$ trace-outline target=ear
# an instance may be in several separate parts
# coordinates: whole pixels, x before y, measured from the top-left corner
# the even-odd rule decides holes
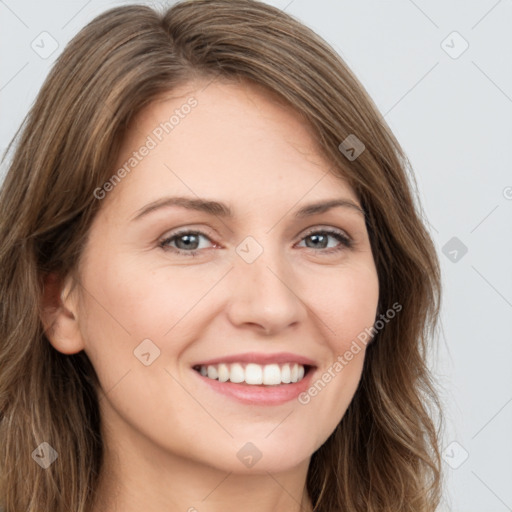
[[[41,318],[44,328],[45,335],[53,347],[58,351],[65,354],[74,354],[84,349],[83,339],[78,324],[78,302],[73,291],[73,280],[70,276],[63,280],[59,279],[56,273],[51,273],[45,277],[43,292],[41,299]]]

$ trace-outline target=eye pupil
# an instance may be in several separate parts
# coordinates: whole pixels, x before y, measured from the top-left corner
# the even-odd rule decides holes
[[[350,241],[345,237],[337,232],[327,230],[327,231],[310,232],[310,234],[303,237],[301,242],[311,249],[315,249],[318,254],[331,254],[340,251],[344,248],[351,248]],[[193,232],[188,232],[176,233],[165,240],[161,242],[160,246],[164,248],[175,249],[179,253],[194,256],[200,251],[200,241],[201,237],[209,239],[204,233],[191,231]],[[329,248],[329,238],[337,240],[339,246]],[[327,249],[324,251],[318,251],[318,249]]]
[[[321,234],[313,234],[306,238],[312,240],[316,240],[316,242],[321,241],[322,238],[323,240],[323,242],[327,242],[327,238],[325,235]],[[321,245],[322,249],[326,247],[325,243]],[[313,245],[313,248],[317,248],[318,246]],[[307,241],[306,244],[307,246]]]
[[[181,250],[181,248],[190,249],[190,248],[197,249],[198,240],[197,239],[197,235],[193,234],[186,234],[179,236],[176,240],[176,244]],[[180,247],[180,245],[181,241],[185,241],[184,247]]]

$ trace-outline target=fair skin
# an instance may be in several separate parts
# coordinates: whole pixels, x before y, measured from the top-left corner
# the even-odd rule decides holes
[[[323,444],[341,420],[355,392],[361,376],[365,351],[361,350],[307,405],[294,398],[278,403],[248,403],[214,389],[193,367],[198,362],[245,353],[271,355],[286,352],[314,361],[308,376],[313,384],[348,348],[357,335],[375,321],[379,291],[377,274],[364,219],[357,196],[347,182],[329,172],[333,166],[322,157],[302,119],[254,86],[213,82],[182,86],[162,101],[153,102],[135,118],[122,147],[115,173],[156,129],[193,95],[199,104],[106,195],[93,223],[79,266],[80,283],[71,294],[71,279],[63,284],[62,301],[52,320],[50,343],[66,355],[85,350],[97,372],[101,386],[99,393],[106,456],[94,512],[161,512],[171,510],[209,512],[236,510],[256,512],[313,510],[304,487],[311,455]],[[198,197],[225,203],[233,212],[232,218],[173,205],[162,207],[133,220],[144,206],[167,196]],[[339,206],[307,216],[294,217],[300,207],[340,198],[356,206]],[[160,355],[146,367],[133,352],[147,338],[160,350]],[[249,468],[237,454],[250,441],[262,457]],[[191,240],[182,235],[162,248],[158,243],[176,233],[178,228],[203,232]],[[326,229],[340,232],[353,241],[349,248],[333,236],[325,233]],[[260,246],[262,253],[250,264],[236,248],[254,253]],[[260,245],[241,244],[249,236]],[[185,251],[198,250],[193,258]]]

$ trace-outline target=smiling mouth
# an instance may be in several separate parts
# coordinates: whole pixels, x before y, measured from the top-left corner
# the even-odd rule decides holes
[[[278,386],[284,384],[293,384],[301,381],[308,373],[313,368],[309,365],[304,365],[297,363],[289,363],[279,364],[275,363],[262,365],[253,363],[219,363],[221,364],[198,365],[192,368],[204,377],[221,382],[227,382],[257,386]]]

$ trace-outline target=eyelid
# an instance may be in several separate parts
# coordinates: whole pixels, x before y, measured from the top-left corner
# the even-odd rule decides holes
[[[348,241],[353,241],[352,237],[344,230],[333,226],[323,225],[316,225],[305,230],[301,235],[301,241],[305,237],[312,233],[321,232],[325,232],[329,233],[333,232],[345,237]]]
[[[305,248],[322,255],[329,255],[340,252],[344,249],[352,249],[355,243],[354,239],[345,231],[339,228],[322,226],[315,226],[303,232],[298,243],[302,242],[307,237],[317,233],[323,233],[337,239],[340,243],[342,247],[334,247],[317,250],[313,248]]]
[[[209,226],[204,224],[197,228],[189,224],[190,225],[185,225],[171,229],[165,232],[162,236],[158,237],[158,243],[177,236],[181,234],[190,234],[188,233],[198,234],[209,238],[213,243],[213,239],[219,237],[218,232],[213,229]]]
[[[158,238],[159,243],[184,233],[190,234],[192,233],[202,235],[208,238],[213,242],[212,237],[213,235],[205,231],[204,228],[195,228],[188,226],[184,226],[181,228],[176,228]],[[321,231],[331,232],[332,231],[346,237],[348,240],[353,241],[352,237],[343,229],[327,225],[314,225],[301,232],[299,241],[301,241],[304,237],[316,232]]]
[[[158,239],[158,244],[160,247],[164,247],[164,245],[174,239],[178,238],[182,235],[189,234],[194,235],[201,236],[208,239],[212,243],[213,247],[221,247],[221,245],[214,241],[211,235],[204,230],[184,227],[181,229],[179,228],[175,231],[171,231],[170,233],[166,234]],[[177,252],[182,252],[191,253],[200,251],[205,249],[197,249],[189,251],[184,251],[180,249],[170,247],[171,251],[173,249]]]
[[[164,250],[168,250],[176,254],[185,255],[192,257],[203,251],[217,247],[223,246],[214,241],[212,236],[203,230],[194,228],[187,226],[180,228],[176,228],[176,231],[172,231],[159,239],[158,246]],[[345,249],[352,249],[354,242],[353,238],[344,230],[332,226],[320,225],[316,225],[308,228],[304,231],[303,230],[297,243],[301,242],[310,235],[318,233],[323,233],[337,239]],[[206,237],[213,245],[213,247],[200,249],[186,250],[175,248],[166,244],[186,234]],[[328,255],[342,251],[343,247],[338,247],[323,248],[323,249],[305,248],[321,255],[321,254]]]

